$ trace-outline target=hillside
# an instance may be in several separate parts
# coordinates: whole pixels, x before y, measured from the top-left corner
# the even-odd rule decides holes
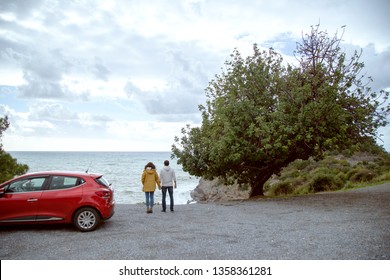
[[[360,152],[356,153],[351,156],[340,154],[336,154],[328,153],[324,159],[317,161],[311,159],[304,161],[298,159],[282,170],[280,174],[274,175],[265,185],[266,194],[270,196],[303,194],[354,188],[388,181],[390,180],[390,154],[383,152]]]
[[[322,160],[315,160],[311,158],[308,160],[297,160],[286,167],[278,174],[274,174],[266,183],[264,187],[265,192],[265,196],[269,197],[291,195],[301,195],[320,192],[342,190],[361,187],[390,181],[390,154],[381,149],[373,149],[368,151],[349,154],[346,152],[342,154],[338,153],[327,153]],[[191,195],[194,201],[200,202],[221,201],[237,200],[248,199],[250,190],[247,186],[237,184],[227,186],[223,184],[222,180],[216,179],[210,181],[201,179],[198,186],[194,189]]]

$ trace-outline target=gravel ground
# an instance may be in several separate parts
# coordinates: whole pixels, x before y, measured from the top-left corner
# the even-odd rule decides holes
[[[4,226],[0,228],[0,259],[5,260],[48,260],[52,259],[63,260],[98,260],[179,259],[183,260],[198,259],[250,259],[301,260],[344,259],[348,260],[371,259],[390,260],[390,183],[382,185],[344,192],[324,193],[298,197],[265,199],[219,203],[176,205],[174,213],[160,213],[160,206],[155,206],[153,214],[146,214],[143,205],[117,205],[115,215],[93,232],[85,233],[78,232],[72,225],[58,225]]]

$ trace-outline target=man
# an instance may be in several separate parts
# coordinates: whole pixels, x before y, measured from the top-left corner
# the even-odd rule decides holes
[[[176,178],[174,170],[169,166],[169,161],[165,159],[163,168],[160,172],[160,176],[162,191],[162,212],[166,212],[166,195],[167,191],[169,192],[170,202],[170,208],[171,212],[174,212],[174,207],[173,188],[177,188]]]

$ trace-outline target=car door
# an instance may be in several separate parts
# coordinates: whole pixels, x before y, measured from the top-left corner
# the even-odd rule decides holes
[[[15,222],[34,222],[36,219],[38,204],[44,187],[47,181],[47,177],[27,177],[10,183],[5,188],[4,193],[0,199],[0,223]]]
[[[48,188],[42,194],[40,199],[39,208],[37,214],[37,219],[40,220],[49,219],[53,221],[56,220],[65,220],[69,222],[74,210],[78,207],[80,202],[82,199],[82,189],[81,184],[83,184],[84,180],[80,178],[70,176],[54,175],[48,184]]]

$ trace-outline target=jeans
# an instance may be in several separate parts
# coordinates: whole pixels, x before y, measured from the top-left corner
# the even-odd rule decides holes
[[[170,210],[173,211],[174,207],[173,189],[172,185],[167,187],[163,186],[162,189],[162,205],[163,211],[166,211],[166,194],[168,189],[170,200]]]
[[[149,208],[153,208],[154,202],[154,192],[145,192],[146,203],[146,207]]]

